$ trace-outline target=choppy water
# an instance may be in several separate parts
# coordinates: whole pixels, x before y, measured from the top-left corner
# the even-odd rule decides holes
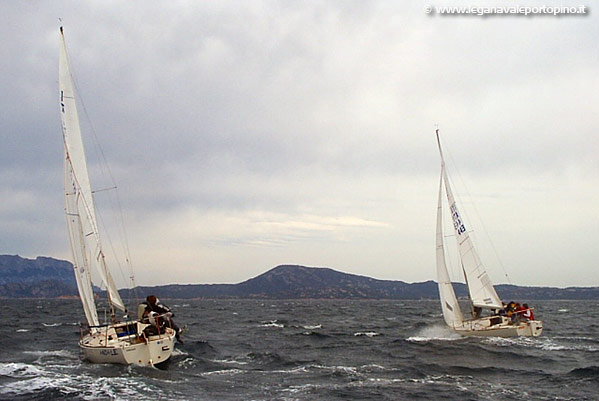
[[[21,400],[81,399],[172,400],[418,400],[516,400],[529,399],[552,400],[595,400],[599,398],[599,301],[534,301],[535,313],[546,324],[543,336],[535,339],[461,338],[444,328],[438,301],[331,301],[211,300],[207,301],[171,300],[167,302],[176,312],[178,324],[187,323],[190,329],[177,349],[167,370],[111,365],[94,365],[81,360],[77,344],[82,313],[79,303],[73,300],[2,300],[2,324],[0,328],[0,399]]]

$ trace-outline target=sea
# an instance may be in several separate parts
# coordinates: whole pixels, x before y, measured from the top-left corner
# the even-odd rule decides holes
[[[0,330],[0,400],[378,400],[599,400],[599,301],[530,301],[537,318],[543,320],[545,328],[540,338],[464,338],[445,328],[438,301],[370,300],[163,300],[175,313],[175,321],[179,326],[187,325],[187,330],[166,368],[94,364],[83,360],[77,345],[83,312],[78,300],[39,299],[3,300]]]

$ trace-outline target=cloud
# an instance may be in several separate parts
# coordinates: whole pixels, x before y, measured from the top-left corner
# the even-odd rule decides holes
[[[38,3],[4,2],[0,7],[8,22],[0,27],[3,40],[0,53],[7,69],[1,80],[3,117],[0,121],[0,186],[4,201],[0,208],[0,252],[68,257],[61,189],[62,150],[56,96],[58,39],[57,16],[62,16],[77,85],[84,102],[80,110],[94,189],[111,188],[110,175],[100,172],[98,141],[116,179],[130,236],[133,259],[141,262],[145,284],[161,283],[162,268],[167,265],[175,282],[238,282],[282,262],[325,265],[375,277],[419,281],[434,278],[433,230],[439,163],[432,130],[439,123],[452,174],[464,177],[481,201],[495,205],[483,215],[503,231],[538,249],[575,256],[578,274],[562,274],[557,257],[530,258],[531,251],[509,240],[502,251],[537,270],[517,276],[520,284],[584,284],[596,257],[587,242],[573,243],[571,231],[587,231],[597,220],[589,206],[597,201],[597,78],[597,17],[492,18],[427,16],[419,2],[237,2],[132,2]],[[96,195],[100,207],[115,195],[108,191]],[[505,207],[517,216],[507,220]]]

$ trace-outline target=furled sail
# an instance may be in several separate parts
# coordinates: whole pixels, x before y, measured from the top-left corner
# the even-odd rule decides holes
[[[436,243],[436,254],[437,276],[440,298],[444,319],[447,325],[454,328],[462,324],[463,320],[463,316],[456,297],[455,292],[448,273],[445,256],[442,221],[442,184],[443,176],[441,176],[439,187],[437,218]]]
[[[65,154],[64,174],[65,184],[65,208],[76,279],[85,314],[90,325],[98,325],[99,323],[93,296],[91,277],[91,268],[96,269],[100,275],[106,287],[110,303],[121,310],[126,310],[113,280],[106,266],[101,244],[83,144],[76,105],[74,89],[63,32],[61,27],[61,40],[59,66],[59,99]]]
[[[449,206],[457,241],[459,253],[471,301],[474,307],[478,307],[494,309],[500,309],[502,304],[492,284],[476,250],[459,212],[450,186],[437,131],[437,139],[442,162],[442,174]]]

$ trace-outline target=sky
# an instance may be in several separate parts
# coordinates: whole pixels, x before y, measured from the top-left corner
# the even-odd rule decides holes
[[[59,26],[63,25],[77,89],[83,103],[79,110],[98,209],[116,195],[97,161],[104,157],[117,184],[137,284],[200,283],[237,283],[284,263],[323,267],[383,279],[416,282],[435,279],[435,218],[440,165],[434,132],[438,126],[455,192],[468,218],[485,265],[493,282],[540,286],[599,286],[597,231],[599,224],[599,41],[599,17],[591,1],[586,16],[445,16],[425,13],[425,5],[513,5],[512,1],[379,1],[375,0],[237,1],[5,1],[0,1],[0,54],[3,66],[0,85],[0,254],[71,259],[64,215],[63,154],[57,90]],[[522,5],[567,5],[571,2],[523,0]],[[107,234],[103,241],[118,249],[123,243]]]

